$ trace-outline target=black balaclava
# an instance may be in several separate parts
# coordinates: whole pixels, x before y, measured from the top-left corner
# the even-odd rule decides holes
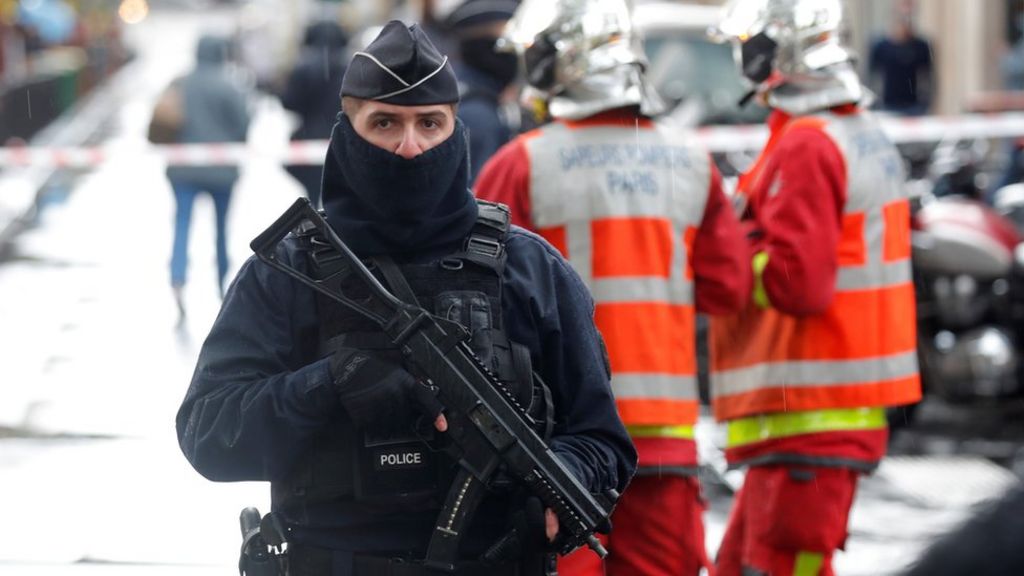
[[[469,159],[465,128],[457,118],[454,132],[446,141],[411,159],[407,159],[369,143],[355,132],[347,116],[340,113],[331,138],[323,175],[323,201],[328,220],[350,248],[359,256],[424,251],[453,243],[466,236],[476,221],[477,205],[468,188],[468,171]]]
[[[516,54],[496,50],[497,38],[483,36],[460,40],[459,45],[463,62],[467,65],[487,75],[503,88],[512,83],[516,78],[518,71],[518,58]]]
[[[507,21],[512,18],[520,0],[464,0],[450,15],[447,20],[447,25],[459,39],[460,52],[462,60],[465,64],[490,77],[502,87],[509,85],[516,77],[518,70],[518,56],[510,51],[504,52],[496,50],[496,42],[498,38],[481,32],[481,27]]]
[[[323,172],[322,198],[328,221],[351,249],[360,256],[422,252],[454,243],[468,235],[476,220],[478,208],[467,184],[469,165],[466,129],[457,118],[453,134],[442,143],[409,160],[369,143],[357,133],[346,115],[341,113],[333,130]],[[405,106],[415,106],[458,102],[458,86],[451,67],[416,25],[409,27],[392,20],[364,51],[353,58],[344,78],[341,95]]]

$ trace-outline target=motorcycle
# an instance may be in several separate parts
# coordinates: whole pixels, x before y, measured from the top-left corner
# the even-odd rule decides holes
[[[924,394],[937,396],[951,404],[993,403],[1022,394],[1024,339],[1024,249],[1015,217],[1024,225],[1024,194],[1004,194],[1003,206],[992,207],[982,201],[971,163],[960,162],[944,171],[931,190],[917,189],[912,196],[912,254],[917,305],[918,351]],[[904,425],[914,413],[912,408],[907,411],[903,422],[896,420],[893,424]]]

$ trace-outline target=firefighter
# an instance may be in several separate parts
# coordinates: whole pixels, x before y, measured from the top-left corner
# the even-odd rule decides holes
[[[505,145],[483,169],[476,185],[477,196],[510,205],[513,222],[540,234],[561,251],[587,284],[596,302],[595,321],[607,344],[617,407],[639,451],[639,472],[615,510],[606,569],[611,575],[694,576],[708,563],[701,512],[704,508],[696,473],[698,461],[693,432],[699,405],[696,381],[695,312],[723,313],[737,311],[749,297],[751,279],[745,242],[709,153],[691,144],[687,133],[652,119],[663,107],[647,80],[640,38],[632,27],[629,6],[625,0],[525,0],[506,29],[506,41],[517,48],[525,65],[528,98],[541,98],[554,121]],[[565,576],[600,575],[606,568],[595,559],[578,553],[563,559],[557,569]]]
[[[764,575],[830,575],[833,552],[844,547],[849,513],[859,476],[874,470],[886,451],[888,432],[885,408],[913,403],[920,399],[910,255],[909,211],[900,156],[866,108],[869,99],[853,68],[851,52],[842,44],[843,6],[839,0],[732,0],[725,8],[718,35],[731,40],[744,76],[755,86],[753,94],[772,111],[768,121],[771,136],[757,163],[739,180],[740,197],[746,201],[744,224],[752,241],[754,286],[751,302],[739,314],[711,320],[712,401],[715,417],[728,425],[727,458],[731,466],[749,466],[742,489],[738,493],[716,561],[717,576]]]

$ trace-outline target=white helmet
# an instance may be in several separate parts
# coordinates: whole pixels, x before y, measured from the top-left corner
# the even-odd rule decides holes
[[[794,114],[801,114],[842,104],[863,101],[867,95],[852,65],[856,54],[842,43],[841,35],[844,30],[844,8],[842,0],[730,0],[725,6],[722,20],[712,34],[719,39],[732,41],[735,48],[735,57],[743,75],[772,106]]]
[[[645,78],[643,73],[647,63],[639,34],[633,27],[630,0],[524,0],[506,27],[503,45],[513,47],[521,57],[527,84],[523,99],[539,98],[548,102],[550,112],[554,117],[574,119],[583,118],[605,110],[631,105],[638,105],[644,114],[653,115],[661,112],[665,107]]]

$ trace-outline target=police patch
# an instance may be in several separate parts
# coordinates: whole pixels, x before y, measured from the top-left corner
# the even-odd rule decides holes
[[[407,446],[400,449],[385,450],[377,451],[373,454],[373,463],[375,471],[389,471],[406,470],[422,468],[428,466],[428,457],[424,450],[410,448]]]

